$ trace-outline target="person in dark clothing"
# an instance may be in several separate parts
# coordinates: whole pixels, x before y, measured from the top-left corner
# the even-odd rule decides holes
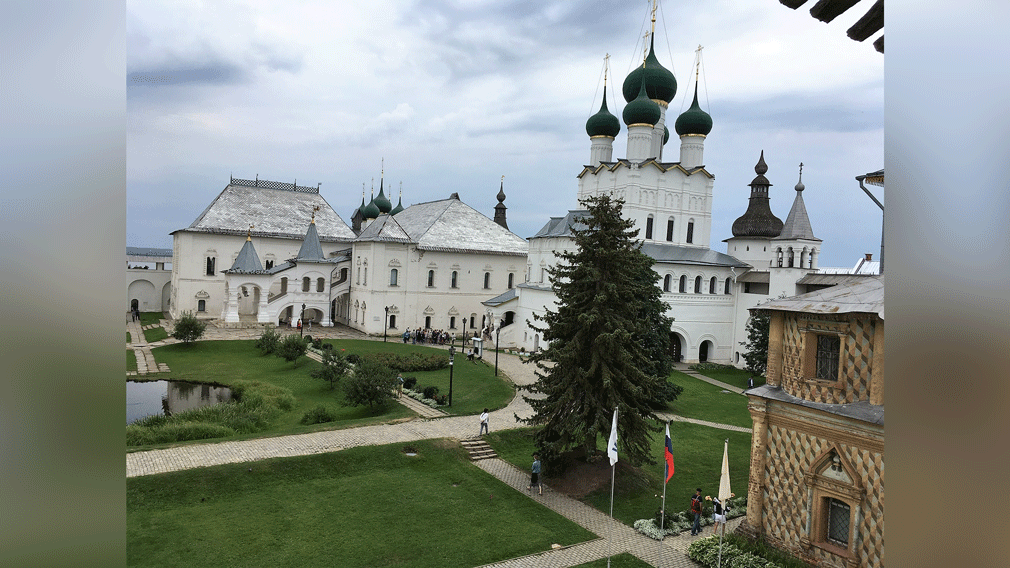
[[[702,510],[702,504],[701,489],[697,487],[695,495],[692,497],[690,510],[693,515],[693,523],[691,531],[691,536],[696,536],[701,533],[700,521]]]

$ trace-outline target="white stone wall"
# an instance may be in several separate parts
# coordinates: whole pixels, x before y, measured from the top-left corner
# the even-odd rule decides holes
[[[172,270],[136,269],[126,268],[126,310],[129,310],[133,299],[138,299],[138,308],[142,312],[164,311],[168,309],[170,297]]]

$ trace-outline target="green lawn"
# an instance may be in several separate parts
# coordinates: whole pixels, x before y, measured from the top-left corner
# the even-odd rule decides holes
[[[319,363],[303,356],[291,364],[273,355],[264,356],[255,348],[253,340],[234,341],[198,341],[190,345],[176,344],[155,348],[153,352],[156,360],[169,366],[171,373],[161,373],[148,379],[202,382],[228,386],[239,380],[264,382],[289,389],[297,400],[292,410],[283,412],[267,430],[254,434],[240,435],[229,439],[251,438],[347,428],[392,421],[417,416],[399,403],[392,402],[382,409],[344,406],[341,387],[331,390],[328,383],[312,378],[309,373],[319,367]],[[493,370],[470,364],[471,369],[462,370],[453,377],[454,403],[453,412],[457,414],[478,414],[483,407],[502,408],[511,400],[514,390],[508,382],[493,377]],[[360,340],[326,340],[345,353],[432,351],[430,347]],[[303,425],[299,422],[305,413],[319,405],[326,406],[336,417],[335,422],[313,425]],[[448,392],[448,370],[404,375],[416,376],[422,385],[434,384],[440,387],[444,375],[444,392]],[[158,446],[133,446],[131,450],[149,449]],[[208,440],[198,440],[190,443],[204,443]]]
[[[163,312],[141,312],[139,322],[142,326],[147,325],[160,325],[160,321],[165,318]]]
[[[410,443],[420,454],[410,458],[402,452],[403,444],[355,448],[326,454],[226,465],[127,479],[127,559],[129,565],[200,567],[362,566],[470,567],[549,550],[553,543],[569,545],[593,539],[594,535],[472,465],[459,445],[436,440]]]
[[[168,334],[162,326],[154,328],[143,330],[144,335],[147,342],[150,343],[164,339],[168,338]]]
[[[687,509],[695,488],[701,487],[705,495],[717,493],[721,471],[723,440],[730,439],[729,464],[733,491],[739,495],[746,495],[749,466],[751,434],[729,431],[681,422],[673,422],[670,426],[676,472],[667,486],[667,509],[672,512]],[[663,449],[665,437],[662,431],[653,437],[652,454],[659,463],[627,470],[620,461],[615,477],[614,517],[629,526],[639,519],[652,517],[662,501]],[[489,433],[485,438],[501,458],[526,471],[530,469],[534,447],[532,427],[523,429]],[[604,488],[588,496],[583,501],[604,512],[610,513],[610,485]],[[598,441],[601,449],[605,442],[602,438]],[[544,481],[550,485],[549,477]]]
[[[132,343],[132,337],[130,332],[126,332],[126,343],[128,344]]]
[[[137,371],[137,366],[136,355],[134,351],[130,349],[126,349],[126,371]]]
[[[741,369],[713,369],[709,370],[695,371],[708,377],[737,387],[743,389],[747,389],[747,379],[752,376],[755,378],[755,387],[761,386],[765,384],[765,378],[759,375],[754,374]]]
[[[721,388],[677,371],[672,371],[669,380],[673,383],[683,387],[683,392],[674,402],[669,404],[669,411],[685,417],[749,428],[752,426],[752,420],[747,408],[748,398],[743,395],[727,391]]]
[[[440,410],[452,415],[465,415],[480,414],[484,407],[494,410],[505,407],[512,399],[516,390],[499,369],[499,377],[495,377],[493,363],[489,366],[480,362],[474,363],[467,360],[458,350],[454,358],[452,383],[453,401],[452,407],[440,407]],[[415,352],[430,353],[438,348],[390,341],[385,343],[365,340],[340,340],[326,339],[324,343],[332,343],[337,350],[346,349],[345,353],[356,353],[360,354],[384,352],[393,352],[403,354]],[[431,385],[438,387],[440,394],[449,394],[449,368],[437,371],[413,372],[402,373],[404,377],[417,377],[417,384],[413,389],[420,392],[425,387]]]
[[[610,564],[611,568],[648,568],[652,566],[629,553],[623,553],[618,555],[612,556]],[[574,568],[607,568],[608,562],[606,558],[578,565]],[[667,557],[672,558],[673,553],[667,553]]]

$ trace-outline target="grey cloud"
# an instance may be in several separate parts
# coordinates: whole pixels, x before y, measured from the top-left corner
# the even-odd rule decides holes
[[[784,128],[801,132],[812,131],[855,132],[879,129],[883,123],[883,107],[878,104],[859,105],[858,101],[842,100],[832,101],[824,96],[807,96],[789,95],[754,101],[741,102],[733,101],[718,101],[711,112],[717,128],[720,124],[733,125],[734,129],[751,129]]]

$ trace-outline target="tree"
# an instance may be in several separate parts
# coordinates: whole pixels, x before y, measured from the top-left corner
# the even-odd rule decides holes
[[[206,323],[195,317],[192,312],[183,312],[174,327],[172,337],[181,341],[186,344],[194,342],[202,336],[206,327]]]
[[[770,316],[769,311],[752,309],[746,327],[747,341],[740,343],[746,350],[743,355],[747,370],[752,373],[763,376],[766,372],[767,368]]]
[[[396,379],[394,372],[387,367],[370,359],[363,358],[354,369],[352,374],[342,381],[346,404],[352,406],[358,406],[367,404],[370,408],[382,407],[392,398]]]
[[[664,315],[669,306],[662,300],[652,259],[643,253],[632,221],[621,218],[623,202],[604,195],[580,201],[589,213],[581,220],[585,228],[572,228],[575,251],[559,253],[559,265],[548,270],[559,307],[533,319],[543,325],[529,324],[549,343],[547,348],[529,358],[537,367],[537,382],[523,389],[535,396],[523,396],[535,413],[523,422],[540,427],[534,437],[538,447],[547,460],[574,449],[582,449],[588,454],[594,452],[599,434],[609,435],[614,408],[619,409],[618,432],[622,456],[632,463],[656,463],[650,455],[650,432],[660,431],[648,421],[658,419],[651,408],[654,402],[670,395],[665,385],[670,365],[668,350],[670,319]]]
[[[300,336],[293,334],[288,334],[278,345],[274,352],[279,356],[290,362],[294,361],[306,353],[307,348],[307,344]]]
[[[265,355],[272,353],[276,350],[279,344],[281,335],[272,328],[266,328],[261,335],[255,342],[255,346]]]
[[[345,377],[346,377],[350,369],[350,364],[344,356],[336,353],[331,348],[324,351],[322,362],[322,366],[309,374],[314,378],[321,379],[329,382],[331,390],[335,388],[335,384]]]

